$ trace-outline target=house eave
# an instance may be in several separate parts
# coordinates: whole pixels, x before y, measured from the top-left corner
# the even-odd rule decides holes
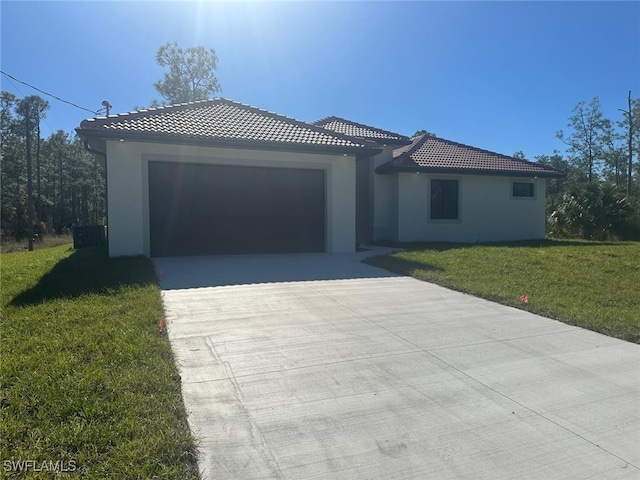
[[[511,170],[498,170],[484,169],[462,168],[427,167],[419,166],[413,167],[405,166],[392,166],[387,163],[376,168],[375,173],[382,175],[391,175],[399,173],[425,173],[455,175],[471,175],[494,176],[522,177],[533,178],[560,178],[566,175],[561,172],[530,172]]]
[[[216,138],[205,138],[176,135],[145,133],[131,132],[116,130],[100,130],[93,128],[88,129],[77,128],[76,132],[83,138],[89,140],[114,141],[133,141],[137,142],[184,145],[224,148],[240,148],[256,150],[284,151],[306,153],[342,154],[349,156],[372,156],[382,152],[383,148],[370,146],[357,147],[330,145],[298,144],[298,143]]]

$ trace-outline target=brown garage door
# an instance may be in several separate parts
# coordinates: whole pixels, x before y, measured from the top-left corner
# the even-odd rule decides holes
[[[325,179],[323,170],[222,166],[164,162],[149,162],[149,208],[151,257],[220,254],[325,252]]]

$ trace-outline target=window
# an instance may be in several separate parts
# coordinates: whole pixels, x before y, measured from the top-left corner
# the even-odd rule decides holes
[[[432,220],[443,220],[458,219],[458,180],[449,180],[431,179],[431,200],[430,211]]]
[[[531,198],[534,197],[534,183],[524,182],[513,182],[512,187],[512,197],[527,197]]]

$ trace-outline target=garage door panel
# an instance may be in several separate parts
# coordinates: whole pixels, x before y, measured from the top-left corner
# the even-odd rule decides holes
[[[251,253],[322,252],[325,248],[325,186],[324,171],[320,170],[243,167],[156,162],[149,162],[149,196],[151,256]]]

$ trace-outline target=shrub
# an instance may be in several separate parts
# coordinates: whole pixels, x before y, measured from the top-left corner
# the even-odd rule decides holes
[[[638,205],[632,199],[621,193],[613,185],[594,182],[572,184],[562,196],[548,219],[549,235],[556,237],[576,237],[593,240],[604,240],[612,238],[629,239],[638,239],[640,235],[640,222]]]

